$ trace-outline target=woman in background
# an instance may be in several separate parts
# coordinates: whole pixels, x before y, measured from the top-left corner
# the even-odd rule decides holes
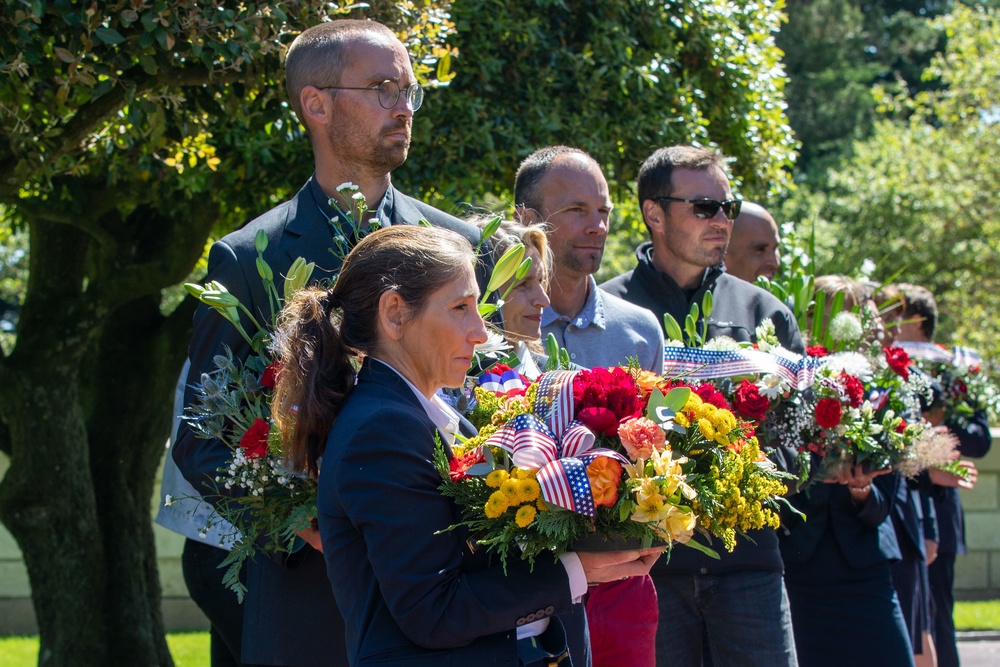
[[[527,225],[505,220],[490,238],[494,262],[498,261],[508,250],[519,243],[525,246],[524,257],[532,260],[531,267],[526,276],[511,287],[509,282],[498,289],[499,294],[507,294],[501,309],[504,336],[514,347],[513,351],[520,361],[517,370],[530,380],[536,379],[544,369],[546,360],[540,339],[542,312],[550,303],[547,292],[552,271],[552,256],[543,225]],[[490,221],[489,215],[471,220],[481,228]]]

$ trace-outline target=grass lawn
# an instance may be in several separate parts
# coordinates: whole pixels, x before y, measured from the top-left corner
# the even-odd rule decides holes
[[[207,632],[188,632],[186,633],[169,633],[167,639],[176,667],[209,667],[209,637]],[[954,615],[956,627],[959,631],[982,630],[1000,631],[1000,600],[957,602]],[[32,667],[37,664],[38,644],[37,636],[29,637],[0,637],[0,665],[7,667]]]
[[[207,632],[168,633],[167,640],[176,667],[209,667],[209,636]],[[0,637],[0,665],[7,667],[33,667],[37,665],[38,651],[38,636],[28,637]]]
[[[962,631],[984,631],[988,630],[995,631],[1000,631],[1000,600],[990,600],[986,601],[961,601],[956,603],[954,614],[954,619],[957,630]]]

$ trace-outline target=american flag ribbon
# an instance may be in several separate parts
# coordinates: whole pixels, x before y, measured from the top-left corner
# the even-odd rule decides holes
[[[786,350],[767,352],[751,349],[729,350],[725,351],[673,346],[664,346],[664,377],[673,378],[681,376],[692,379],[703,380],[759,374],[776,374],[785,380],[791,387],[801,390],[811,385],[817,369],[823,364],[823,358],[808,358]]]
[[[519,414],[490,437],[485,444],[502,448],[510,452],[513,464],[519,468],[538,471],[536,475],[544,500],[551,504],[592,517],[596,511],[586,470],[592,461],[599,457],[612,457],[622,463],[628,463],[627,459],[619,453],[606,449],[592,449],[597,437],[583,423],[573,419],[573,379],[578,371],[557,371],[544,374],[539,380],[538,397],[534,406],[535,414]]]
[[[541,488],[544,499],[550,503],[590,517],[594,516],[595,508],[589,481],[586,472],[587,465],[582,460],[574,458],[566,458],[554,461],[539,470],[537,474],[537,480]]]
[[[894,344],[904,350],[911,358],[918,359],[922,359],[930,362],[951,364],[956,354],[936,344],[927,342],[905,341],[898,341]]]
[[[533,412],[547,424],[557,437],[561,437],[563,433],[573,420],[575,415],[573,391],[573,380],[579,371],[553,371],[542,374],[538,380],[538,388]]]
[[[982,361],[977,352],[971,348],[960,346],[955,346],[953,354],[952,364],[957,367],[974,368],[981,366]]]

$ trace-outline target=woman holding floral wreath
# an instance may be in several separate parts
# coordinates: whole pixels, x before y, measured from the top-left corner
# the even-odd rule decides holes
[[[552,664],[565,654],[566,639],[557,615],[570,611],[589,584],[647,573],[657,550],[562,555],[557,559],[538,559],[531,570],[525,562],[511,558],[505,570],[476,549],[466,533],[444,530],[460,520],[458,507],[439,493],[440,478],[433,462],[436,440],[453,441],[460,417],[435,394],[439,388],[462,385],[476,345],[487,338],[478,310],[474,251],[464,238],[443,229],[399,226],[380,230],[360,242],[347,258],[334,288],[302,290],[283,313],[278,339],[283,366],[275,396],[275,407],[291,463],[319,475],[318,521],[330,580],[345,621],[350,664],[463,665],[494,663],[514,665]],[[365,357],[356,378],[351,362]]]
[[[914,664],[913,652],[890,572],[890,564],[900,559],[899,545],[889,516],[899,494],[905,491],[901,475],[889,468],[873,470],[847,459],[833,474],[820,474],[821,458],[815,453],[811,454],[812,473],[826,483],[813,483],[789,500],[804,516],[784,513],[779,538],[792,617],[796,651],[801,665],[905,666]],[[830,295],[840,291],[845,294],[844,309],[848,311],[856,305],[866,307],[863,287],[844,277],[817,277],[816,287]],[[829,321],[830,312],[815,315]]]

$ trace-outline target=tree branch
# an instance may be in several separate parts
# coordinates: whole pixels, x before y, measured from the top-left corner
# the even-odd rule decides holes
[[[159,88],[200,86],[212,83],[216,84],[229,83],[240,80],[245,74],[237,71],[217,72],[196,68],[163,67],[157,75],[140,77],[136,79],[120,79],[108,93],[79,108],[66,124],[46,158],[49,163],[77,150],[85,140],[107,122],[109,118],[126,104],[129,90],[134,88],[135,98]],[[23,157],[13,155],[0,162],[0,187],[8,194],[16,194],[19,185],[15,172]]]

